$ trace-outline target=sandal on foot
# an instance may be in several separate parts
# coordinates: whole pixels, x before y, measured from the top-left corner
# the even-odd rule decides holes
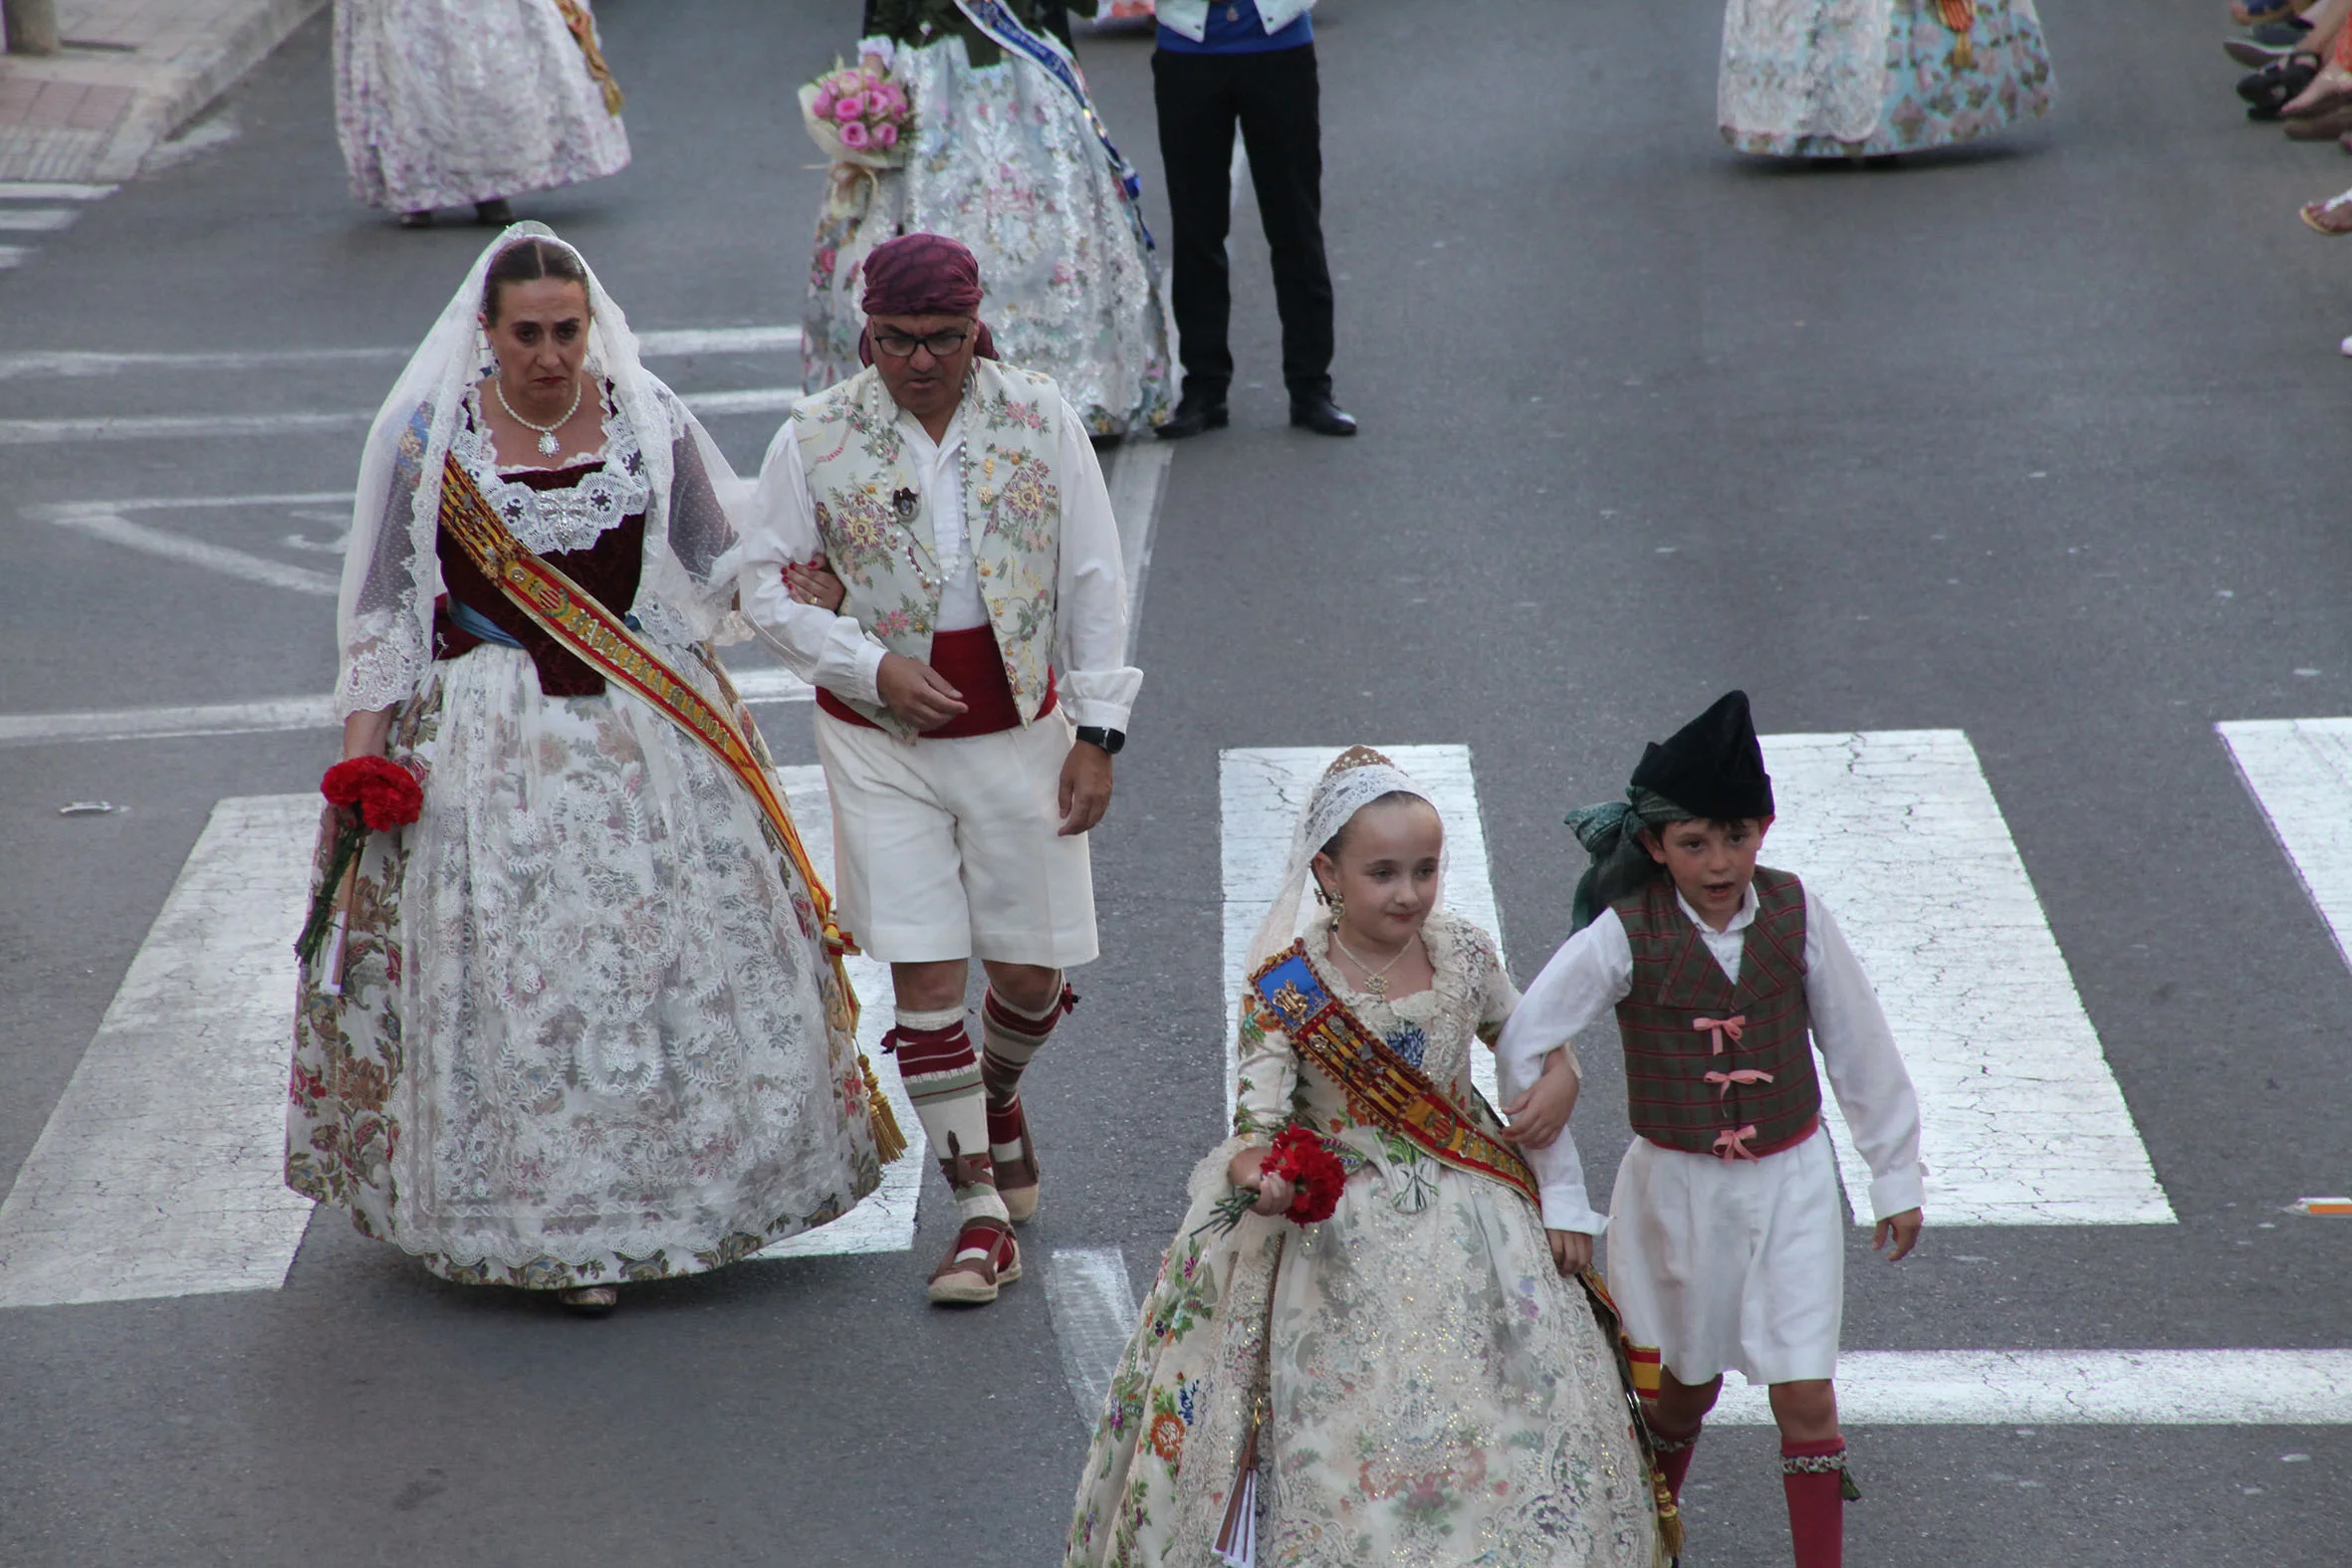
[[[2323,67],[2305,88],[2281,107],[2280,113],[2283,118],[2309,117],[2321,112],[2352,93],[2352,71],[2332,62]]]
[[[945,1305],[980,1305],[995,1301],[1001,1285],[1018,1280],[1021,1274],[1020,1249],[1008,1223],[987,1216],[965,1221],[949,1256],[932,1275],[928,1286],[931,1303]]]
[[[1014,1223],[1026,1223],[1036,1215],[1040,1197],[1040,1175],[1034,1143],[1023,1115],[1018,1155],[1009,1159],[997,1153],[992,1143],[992,1159],[998,1192]],[[1021,1104],[1017,1099],[1012,1110],[1020,1114]]]
[[[2330,237],[2339,237],[2352,233],[2352,189],[2322,202],[2307,203],[2298,210],[2302,221],[2315,232]]]
[[[574,1313],[586,1316],[601,1316],[609,1314],[617,1305],[617,1288],[609,1283],[563,1290],[559,1296],[560,1303]]]
[[[2248,75],[2237,84],[2236,92],[2248,105],[2247,115],[2250,119],[2266,121],[2279,118],[2286,104],[2302,93],[2319,74],[2320,62],[2309,54],[2295,54]]]

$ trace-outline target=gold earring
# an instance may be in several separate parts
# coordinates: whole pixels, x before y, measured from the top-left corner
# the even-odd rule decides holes
[[[1343,897],[1338,895],[1326,895],[1326,901],[1330,910],[1330,923],[1335,929],[1344,917],[1345,906]]]

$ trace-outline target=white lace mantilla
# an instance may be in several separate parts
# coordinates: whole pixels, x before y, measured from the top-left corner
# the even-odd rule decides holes
[[[498,466],[495,447],[476,389],[467,395],[467,419],[452,436],[452,449],[510,532],[525,547],[540,555],[588,549],[607,530],[648,510],[652,489],[639,438],[627,416],[604,400],[602,451],[572,456],[563,466],[600,460],[603,466],[566,488],[542,490],[504,476]]]

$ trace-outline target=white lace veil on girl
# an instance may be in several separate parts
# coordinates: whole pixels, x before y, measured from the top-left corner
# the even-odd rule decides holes
[[[521,222],[508,228],[481,253],[376,414],[362,455],[339,602],[341,668],[336,695],[337,716],[395,706],[414,693],[430,661],[433,605],[442,588],[435,546],[443,468],[468,389],[496,368],[479,319],[486,276],[496,255],[518,241],[539,238],[580,259],[591,311],[585,374],[610,380],[612,409],[637,432],[651,489],[639,585],[630,613],[650,641],[677,646],[715,637],[727,618],[733,581],[712,579],[709,567],[736,541],[732,515],[740,512],[745,490],[708,434],[667,387],[642,366],[635,335],[579,253],[539,222]]]
[[[1436,805],[1425,789],[1384,755],[1367,747],[1354,745],[1335,758],[1310,791],[1293,835],[1289,856],[1273,904],[1247,950],[1245,974],[1252,973],[1317,924],[1312,858],[1366,805],[1391,793],[1405,793]],[[1443,905],[1444,863],[1441,859],[1439,891],[1431,912]]]

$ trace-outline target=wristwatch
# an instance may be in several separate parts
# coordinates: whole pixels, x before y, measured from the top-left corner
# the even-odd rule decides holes
[[[1123,731],[1097,726],[1081,726],[1075,727],[1074,736],[1076,741],[1094,746],[1108,755],[1114,756],[1123,748],[1126,738]]]

